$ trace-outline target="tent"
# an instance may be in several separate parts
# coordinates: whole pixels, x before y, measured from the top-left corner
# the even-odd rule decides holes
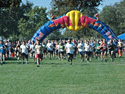
[[[117,37],[122,40],[125,40],[125,33],[124,33],[120,35]]]

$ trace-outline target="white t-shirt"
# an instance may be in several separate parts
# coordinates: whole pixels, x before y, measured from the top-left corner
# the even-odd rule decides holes
[[[118,42],[118,46],[121,47],[122,47],[122,42]]]
[[[41,45],[37,45],[35,46],[36,52],[36,54],[42,54],[41,48],[43,47]]]
[[[27,56],[28,54],[28,46],[27,45],[23,45],[23,44],[19,47],[22,49],[21,52],[26,54]]]
[[[84,43],[84,47],[86,47],[86,45],[88,44]]]
[[[90,45],[86,45],[85,47],[85,51],[90,51]]]
[[[53,44],[51,43],[47,43],[47,48],[49,51],[53,51]]]
[[[83,51],[84,44],[80,43],[78,45],[78,51],[81,52]]]
[[[31,43],[30,48],[32,51],[35,51],[33,43],[32,45]]]
[[[66,53],[74,54],[74,45],[67,43],[65,47],[66,49]]]

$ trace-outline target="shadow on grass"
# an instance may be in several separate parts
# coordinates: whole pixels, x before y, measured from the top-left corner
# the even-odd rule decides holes
[[[50,62],[46,63],[48,62],[45,63],[43,62],[40,64],[45,65],[64,65],[68,63],[54,63],[56,62],[48,63]]]

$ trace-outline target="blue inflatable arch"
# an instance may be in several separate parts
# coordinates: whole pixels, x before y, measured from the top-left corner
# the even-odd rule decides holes
[[[47,36],[55,30],[57,29],[66,27],[71,25],[71,21],[69,17],[67,16],[62,16],[57,19],[49,21],[39,28],[33,36],[31,40],[31,41],[35,41],[36,39],[40,40],[41,43],[46,37]],[[89,27],[93,29],[99,33],[108,41],[111,39],[114,39],[117,43],[118,39],[116,35],[111,28],[110,28],[104,23],[99,20],[95,20],[97,19],[96,18],[85,16],[80,16],[85,18],[84,21],[83,21],[82,20],[80,25],[81,25],[84,23],[82,22],[87,23]],[[96,21],[92,24],[93,23],[88,23],[92,20],[94,20]],[[89,19],[89,21],[88,20],[85,19]],[[87,21],[88,21],[89,22],[85,22]]]

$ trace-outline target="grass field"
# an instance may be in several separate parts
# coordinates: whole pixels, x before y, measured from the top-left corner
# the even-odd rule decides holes
[[[101,62],[95,59],[91,59],[93,60],[89,63],[85,62],[80,62],[80,58],[77,55],[77,59],[73,60],[73,65],[70,65],[68,61],[66,60],[62,60],[62,61],[55,59],[50,60],[48,59],[44,59],[41,64],[42,65],[38,68],[32,61],[34,61],[30,59],[29,64],[22,64],[22,63],[18,61],[12,60],[7,61],[5,65],[0,65],[0,94],[125,94],[125,59],[124,57],[120,58],[117,58],[114,62],[110,62],[110,60],[107,61],[109,62]]]

